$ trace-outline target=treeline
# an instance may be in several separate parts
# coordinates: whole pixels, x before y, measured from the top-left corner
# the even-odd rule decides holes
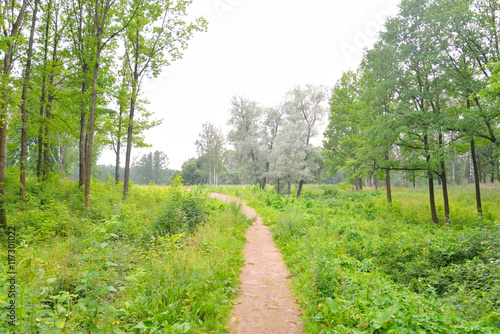
[[[480,181],[500,182],[500,99],[500,40],[499,5],[497,1],[477,0],[403,0],[398,15],[387,20],[379,41],[367,52],[358,70],[345,72],[333,89],[329,127],[325,134],[325,151],[328,157],[327,164],[333,169],[339,168],[346,170],[360,188],[365,177],[386,179],[387,197],[391,202],[391,171],[403,171],[413,183],[416,176],[428,179],[432,220],[438,222],[435,201],[435,179],[441,185],[444,201],[445,220],[449,221],[448,184],[457,182],[457,173],[463,177],[463,173],[457,170],[457,161],[470,172],[470,180],[475,183],[477,210],[481,215]]]
[[[133,163],[130,169],[130,181],[136,184],[145,185],[151,184],[153,183],[158,185],[169,184],[175,171],[168,168],[169,162],[167,155],[160,151],[155,151],[155,152],[142,155],[142,157],[137,161]],[[112,181],[116,182],[116,166],[108,165],[96,165],[95,171],[93,175],[101,181]],[[124,168],[120,166],[119,174],[124,175]]]
[[[152,119],[141,96],[141,88],[144,80],[158,75],[164,67],[180,57],[193,33],[206,30],[207,23],[202,17],[190,22],[186,20],[190,0],[23,0],[1,2],[0,7],[1,19],[0,56],[3,61],[0,86],[0,225],[6,227],[5,196],[5,171],[7,167],[19,169],[19,199],[24,202],[26,175],[34,174],[42,182],[51,171],[66,176],[77,164],[79,184],[84,192],[85,206],[89,205],[90,181],[95,160],[103,148],[112,146],[116,155],[116,183],[121,180],[120,170],[121,152],[125,150],[124,188],[123,193],[127,195],[130,176],[132,146],[145,146],[142,134],[145,130],[161,122]]]

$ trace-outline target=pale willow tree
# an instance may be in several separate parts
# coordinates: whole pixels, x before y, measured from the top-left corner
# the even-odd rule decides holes
[[[315,151],[312,142],[319,134],[318,128],[328,109],[326,104],[327,100],[326,88],[322,86],[307,85],[304,87],[298,86],[291,89],[287,94],[283,109],[288,123],[284,129],[286,140],[281,139],[278,146],[290,146],[290,148],[276,147],[277,151],[293,153],[295,170],[293,171],[295,180],[298,180],[298,185],[297,198],[301,195],[303,185],[308,181],[314,178],[313,172],[316,168],[311,168],[311,164],[314,164],[315,158]],[[276,163],[274,170],[281,176],[281,169],[287,168],[285,164]],[[276,161],[282,161],[284,158],[274,154]]]
[[[241,173],[244,181],[252,183],[259,183],[263,188],[265,185],[265,167],[267,163],[262,152],[262,136],[260,124],[260,120],[262,116],[262,108],[258,106],[257,102],[248,99],[240,96],[233,96],[231,100],[230,118],[227,124],[233,127],[228,135],[228,139],[235,149],[237,159],[242,167]]]
[[[261,183],[262,189],[265,189],[266,182],[270,177],[271,157],[277,144],[278,134],[284,125],[285,123],[285,117],[284,112],[281,106],[277,108],[267,108],[263,109],[263,115],[261,126],[261,133],[263,141],[261,148],[263,159],[265,163],[264,170],[263,180],[263,184]]]
[[[277,191],[281,194],[289,195],[291,191],[291,184],[296,180],[307,180],[312,179],[312,172],[313,168],[310,168],[310,163],[314,159],[310,159],[312,151],[306,144],[303,138],[304,133],[303,128],[300,124],[289,122],[283,128],[277,135],[275,142],[275,146],[273,150],[270,154],[270,159],[271,163],[268,176],[276,181]]]
[[[135,123],[134,119],[138,101],[141,91],[141,86],[145,77],[157,77],[161,71],[162,67],[167,66],[170,62],[182,57],[183,52],[187,47],[188,42],[195,32],[207,31],[207,22],[202,18],[198,18],[193,22],[186,22],[187,9],[193,0],[133,0],[131,10],[138,7],[137,12],[126,31],[125,38],[125,59],[129,73],[131,88],[128,123],[126,157],[124,177],[124,197],[128,195],[132,144]]]
[[[202,131],[199,135],[199,139],[195,142],[198,152],[199,157],[204,159],[206,163],[204,167],[208,177],[208,183],[211,185],[218,185],[218,176],[223,165],[222,161],[225,153],[224,142],[224,138],[220,129],[217,129],[212,123],[204,123],[202,126]]]

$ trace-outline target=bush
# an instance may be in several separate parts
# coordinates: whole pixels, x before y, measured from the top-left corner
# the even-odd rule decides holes
[[[177,185],[170,188],[169,190],[170,196],[169,196],[165,207],[159,218],[157,220],[154,227],[155,232],[158,236],[173,235],[186,232],[191,233],[205,220],[206,214],[205,210],[206,200],[198,193],[188,191]]]

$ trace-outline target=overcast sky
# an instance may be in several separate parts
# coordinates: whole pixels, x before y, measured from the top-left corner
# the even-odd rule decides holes
[[[154,146],[149,149],[132,149],[133,158],[150,151],[159,150],[167,154],[170,160],[169,169],[180,169],[183,162],[196,155],[195,143],[203,122],[210,122],[228,133],[226,123],[229,117],[230,99],[236,93],[255,100],[265,106],[277,106],[285,94],[293,85],[320,84],[332,87],[345,70],[356,68],[361,60],[363,47],[371,47],[376,40],[377,33],[383,26],[384,18],[395,13],[399,1],[389,0],[356,0],[352,1],[317,0],[194,0],[189,12],[195,16],[203,16],[209,23],[208,31],[194,35],[183,57],[164,69],[160,77],[145,82],[142,96],[151,102],[147,107],[156,117],[163,119],[163,124],[146,132],[146,141]],[[112,151],[105,151],[99,160],[100,164],[114,164],[114,157]]]

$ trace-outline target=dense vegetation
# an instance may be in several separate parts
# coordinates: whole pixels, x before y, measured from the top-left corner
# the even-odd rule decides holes
[[[234,205],[221,204],[197,190],[188,191],[182,186],[181,175],[185,184],[249,184],[253,187],[216,188],[248,200],[269,224],[293,274],[292,281],[304,310],[308,333],[498,333],[500,329],[500,211],[500,139],[500,6],[497,0],[402,0],[398,14],[388,19],[378,41],[365,54],[358,69],[345,72],[330,92],[324,86],[293,86],[278,106],[263,106],[249,98],[236,95],[230,101],[227,137],[211,123],[205,123],[196,144],[199,156],[186,161],[179,171],[169,170],[165,152],[146,153],[133,165],[132,147],[145,147],[144,131],[161,123],[147,110],[141,87],[146,78],[157,76],[165,66],[180,58],[192,36],[208,27],[203,17],[187,21],[190,0],[14,0],[0,3],[0,56],[3,62],[0,78],[0,229],[16,229],[15,239],[0,238],[0,255],[7,260],[0,268],[1,330],[13,330],[8,325],[9,304],[17,301],[15,329],[21,333],[97,332],[203,333],[224,331],[237,285],[245,229],[249,223]],[[105,147],[115,150],[116,162],[113,167],[96,166],[97,157]],[[338,186],[311,187],[330,177]],[[9,283],[9,269],[17,269],[16,284]],[[326,126],[322,148],[318,140],[322,123]],[[395,179],[407,188],[393,190]],[[17,288],[17,296],[11,297],[11,287]],[[153,185],[171,183],[169,189]],[[130,181],[151,186],[133,186]],[[385,197],[377,188],[384,185]]]
[[[453,214],[448,197],[448,185],[457,183],[456,174],[462,174],[455,162],[465,159],[470,162],[469,173],[470,183],[475,183],[477,213],[482,213],[480,182],[500,182],[500,158],[499,123],[500,119],[499,88],[500,53],[499,44],[499,5],[498,1],[472,0],[435,0],[429,1],[403,0],[397,15],[388,19],[377,43],[367,51],[359,68],[355,71],[347,71],[337,82],[332,93],[330,120],[324,146],[329,166],[347,171],[359,189],[365,177],[386,180],[388,201],[391,201],[390,186],[391,171],[402,171],[410,183],[418,176],[428,181],[430,206],[433,222],[438,223],[436,208],[434,182],[438,181],[443,193],[444,216],[447,221]]]
[[[276,241],[292,274],[292,281],[298,298],[305,311],[304,320],[308,333],[498,333],[500,328],[500,225],[496,222],[500,216],[500,193],[497,187],[485,189],[486,213],[491,220],[485,220],[474,215],[474,200],[465,195],[472,189],[453,188],[450,193],[453,200],[460,204],[462,216],[445,226],[437,227],[431,221],[427,210],[422,210],[427,206],[424,192],[405,189],[395,189],[398,199],[389,205],[380,191],[352,192],[329,186],[306,186],[303,198],[281,197],[274,191],[263,191],[255,187],[217,187],[217,191],[239,196],[247,200],[271,227]]]
[[[63,0],[23,0],[1,2],[0,7],[0,55],[3,65],[0,77],[0,197],[0,225],[6,227],[7,220],[4,202],[5,189],[5,174],[7,167],[16,166],[19,170],[19,201],[25,201],[26,178],[35,174],[40,181],[53,172],[67,177],[76,168],[76,177],[83,190],[86,207],[90,205],[90,191],[96,159],[104,148],[112,148],[116,154],[115,177],[117,183],[123,180],[123,195],[127,196],[132,164],[132,148],[148,146],[144,139],[144,131],[160,124],[145,107],[147,101],[141,96],[144,79],[159,76],[164,67],[182,56],[193,33],[207,30],[207,22],[202,18],[186,19],[191,0],[160,1],[138,0],[85,0],[81,1]],[[120,163],[125,160],[123,175],[120,175]],[[125,150],[125,159],[120,154]]]
[[[34,180],[29,180],[26,189],[26,203],[20,205],[16,197],[9,200],[8,213],[17,234],[17,319],[15,328],[8,325],[9,309],[4,304],[0,316],[0,332],[35,333],[220,333],[224,331],[238,285],[245,231],[249,223],[237,206],[224,204],[212,199],[198,191],[186,191],[177,179],[176,185],[168,188],[156,186],[135,187],[126,201],[121,200],[121,188],[112,182],[93,184],[99,195],[91,197],[89,209],[84,208],[77,182],[54,178],[41,184]],[[3,288],[0,293],[2,304],[10,302],[8,296],[8,266],[0,266],[0,275]],[[1,239],[1,256],[7,258],[7,240]],[[8,175],[7,180],[14,183],[17,175]]]

